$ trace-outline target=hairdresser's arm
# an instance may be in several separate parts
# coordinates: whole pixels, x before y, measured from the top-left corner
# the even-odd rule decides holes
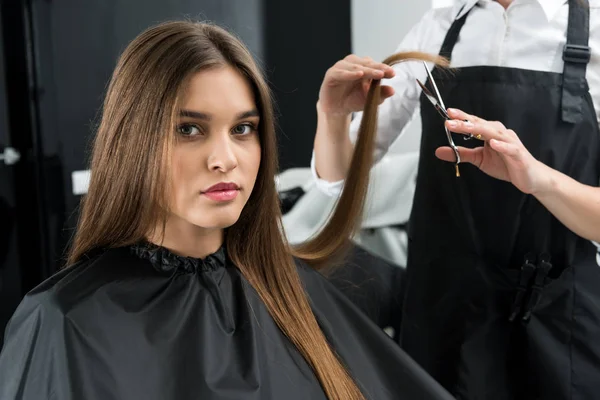
[[[547,209],[569,229],[582,237],[600,243],[600,188],[582,184],[560,172],[540,163],[541,164],[539,173],[543,183],[534,195]]]
[[[523,192],[534,196],[559,220],[568,228],[579,236],[600,243],[600,188],[585,185],[535,159],[524,146],[514,131],[507,129],[499,122],[486,121],[458,110],[449,110],[450,116],[456,120],[447,122],[448,129],[457,133],[479,135],[485,140],[485,145],[474,149],[460,148],[461,161],[473,164],[490,176],[510,182]],[[443,160],[452,161],[454,156],[448,147],[437,149],[436,155]],[[471,124],[464,124],[463,119],[474,122]]]
[[[351,114],[343,115],[328,114],[322,110],[319,102],[317,102],[317,128],[314,143],[314,165],[319,177],[326,181],[331,182],[341,181],[345,179],[350,163],[354,147],[349,135],[349,129],[351,121]]]

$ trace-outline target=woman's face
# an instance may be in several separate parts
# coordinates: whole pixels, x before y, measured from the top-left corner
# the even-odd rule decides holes
[[[236,70],[230,67],[221,67],[197,73],[192,77],[186,90],[176,129],[176,142],[172,156],[172,181],[170,199],[170,218],[202,228],[221,229],[233,225],[238,219],[252,192],[258,172],[261,158],[261,150],[258,131],[259,115],[252,88],[246,79]]]

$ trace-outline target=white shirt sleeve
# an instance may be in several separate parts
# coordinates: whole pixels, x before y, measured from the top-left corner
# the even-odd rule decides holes
[[[387,152],[389,148],[402,132],[412,118],[419,105],[420,90],[416,82],[416,78],[425,84],[426,74],[421,62],[408,61],[394,65],[395,74],[394,78],[382,80],[382,85],[391,86],[396,93],[379,107],[377,134],[375,144],[374,163],[379,162]],[[398,52],[418,50],[435,54],[439,52],[444,37],[451,24],[455,12],[453,7],[429,10],[415,26],[410,30],[396,50]],[[338,196],[343,188],[343,181],[329,182],[319,177],[315,167],[314,151],[311,161],[311,171],[319,189],[330,196]],[[350,126],[350,140],[355,143],[363,112],[358,112],[354,116]]]
[[[313,150],[310,166],[313,178],[315,182],[315,186],[322,192],[328,196],[332,197],[336,197],[340,195],[343,188],[344,180],[342,180],[331,182],[320,178],[316,170],[315,161],[315,155]]]

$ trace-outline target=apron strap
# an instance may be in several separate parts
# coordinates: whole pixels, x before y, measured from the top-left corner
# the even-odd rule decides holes
[[[458,39],[459,34],[466,20],[470,11],[469,9],[466,13],[459,18],[455,19],[447,33],[439,53],[439,55],[445,57],[450,61],[451,59],[453,49]],[[457,15],[458,17],[464,9],[464,4],[463,7],[459,11]]]
[[[591,54],[591,50],[588,45],[589,33],[589,5],[588,0],[569,0],[569,14],[566,44],[563,51],[564,68],[563,70],[562,101],[562,120],[567,123],[576,123],[580,121],[582,117],[582,107],[585,93],[588,89],[586,78],[586,70]]]

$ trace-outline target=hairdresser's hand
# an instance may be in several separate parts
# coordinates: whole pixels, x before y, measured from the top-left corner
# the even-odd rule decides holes
[[[539,191],[545,190],[547,185],[547,172],[548,167],[534,158],[521,142],[515,132],[505,127],[502,123],[495,121],[487,121],[459,110],[449,109],[448,114],[454,120],[446,121],[447,128],[453,132],[467,135],[471,134],[475,137],[481,135],[480,140],[484,140],[484,145],[473,149],[458,147],[462,162],[467,162],[473,164],[485,173],[495,178],[510,182],[524,193],[533,194]],[[441,147],[436,150],[436,156],[445,161],[453,162],[455,158],[454,154],[450,147]]]
[[[380,80],[384,78],[390,78],[394,76],[394,70],[389,66],[374,61],[368,57],[359,57],[355,55],[350,55],[339,61],[327,71],[320,89],[318,105],[319,110],[326,114],[338,116],[346,116],[354,112],[361,111],[365,108],[366,97],[372,80]],[[393,88],[387,86],[381,86],[381,102],[394,94]]]

